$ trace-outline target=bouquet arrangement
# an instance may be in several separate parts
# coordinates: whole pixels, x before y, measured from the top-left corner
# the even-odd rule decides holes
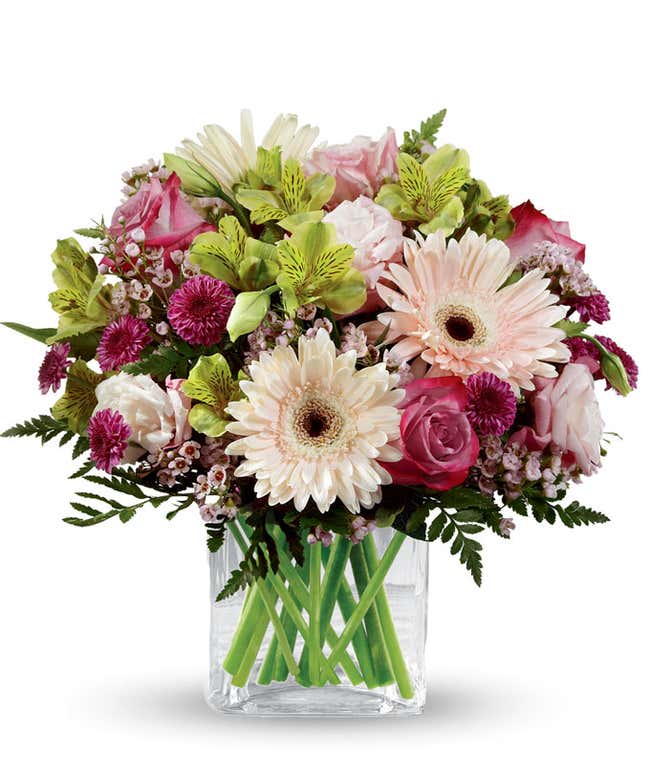
[[[224,666],[238,686],[245,686],[267,627],[273,636],[257,681],[293,678],[304,686],[340,682],[340,673],[371,688],[394,681],[406,700],[413,691],[382,584],[406,537],[446,543],[480,585],[482,569],[480,531],[509,539],[516,517],[574,526],[608,521],[606,515],[564,498],[570,485],[598,471],[605,442],[596,385],[626,396],[638,381],[636,363],[609,337],[593,333],[609,318],[609,301],[584,270],[585,246],[572,238],[567,223],[553,221],[528,202],[512,208],[506,195],[495,195],[471,173],[468,153],[449,144],[435,145],[444,110],[406,134],[400,147],[391,128],[377,142],[361,136],[346,145],[313,147],[318,131],[289,116],[279,116],[257,146],[249,112],[242,113],[241,141],[214,125],[159,162],[151,161],[123,174],[125,198],[110,218],[75,232],[96,242],[88,252],[74,237],[58,241],[53,257],[55,290],[48,296],[59,323],[45,330],[7,322],[8,326],[48,345],[38,376],[41,393],[64,390],[50,410],[3,433],[73,444],[72,456],[83,461],[71,477],[86,481],[65,522],[84,527],[115,518],[128,523],[142,507],[168,505],[167,519],[196,508],[206,524],[210,551],[217,552],[230,532],[241,549],[241,561],[218,594],[220,600],[247,588],[245,604]],[[392,526],[394,535],[380,558],[373,537],[374,528]],[[339,633],[329,624],[338,603],[346,623]],[[348,564],[355,578],[358,595],[345,588]]]

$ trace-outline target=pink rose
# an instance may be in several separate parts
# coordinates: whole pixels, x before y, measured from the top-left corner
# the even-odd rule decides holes
[[[373,202],[370,198],[362,196],[353,201],[344,201],[324,217],[323,221],[334,225],[339,241],[350,244],[355,250],[352,265],[364,274],[369,295],[362,311],[376,310],[384,304],[376,293],[377,282],[386,269],[389,263],[401,263],[404,241],[402,224],[393,218],[389,211]]]
[[[396,163],[398,148],[394,130],[388,129],[380,141],[373,141],[367,137],[357,136],[349,144],[337,145],[315,149],[306,163],[307,174],[312,174],[320,172],[332,175],[336,180],[335,192],[327,207],[332,208],[345,200],[353,200],[362,195],[374,198],[385,179],[395,178],[397,172]]]
[[[586,475],[590,475],[600,464],[600,443],[604,426],[594,388],[594,380],[588,367],[583,364],[569,363],[564,368],[559,377],[553,379],[537,378],[535,382],[536,390],[533,396],[534,424],[532,428],[526,427],[518,431],[511,439],[524,443],[529,450],[542,450],[552,443],[566,454],[571,454],[577,464]]]
[[[512,235],[505,241],[513,257],[517,258],[528,255],[534,252],[534,244],[546,241],[550,241],[565,247],[570,251],[577,260],[584,262],[585,254],[585,245],[571,238],[568,222],[560,222],[552,220],[543,213],[535,208],[529,200],[511,210],[515,223],[515,228]]]
[[[169,264],[168,255],[174,250],[187,248],[195,237],[200,233],[215,229],[209,224],[194,210],[181,194],[179,177],[174,172],[163,185],[156,176],[143,183],[135,194],[129,198],[114,212],[109,230],[112,237],[117,239],[122,248],[131,242],[144,242],[148,248],[163,248],[165,252],[165,262]],[[145,239],[140,239],[143,232]],[[138,230],[134,239],[133,233]],[[102,261],[110,265],[110,261]]]
[[[382,461],[382,465],[391,475],[394,483],[406,485],[422,485],[434,490],[447,490],[460,484],[467,478],[470,467],[476,463],[480,443],[464,411],[467,403],[467,392],[461,379],[457,377],[439,377],[414,380],[406,386],[406,395],[400,406],[403,410],[400,424],[402,460],[394,463]]]

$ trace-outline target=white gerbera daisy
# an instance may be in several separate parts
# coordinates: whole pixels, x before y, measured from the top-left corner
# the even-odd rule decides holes
[[[270,505],[293,501],[297,511],[304,509],[310,496],[324,513],[338,497],[353,514],[380,501],[381,486],[391,483],[391,478],[379,462],[400,460],[401,452],[392,443],[400,438],[400,413],[396,407],[404,396],[404,391],[395,388],[398,378],[381,363],[361,370],[355,369],[356,351],[349,351],[337,356],[335,347],[326,330],[321,328],[313,340],[301,336],[297,356],[292,348],[280,346],[262,356],[248,367],[253,381],[242,381],[240,385],[248,400],[230,402],[226,410],[237,420],[228,425],[229,432],[240,437],[228,446],[226,454],[246,457],[235,471],[237,477],[256,476],[255,491],[258,497],[267,496]]]
[[[399,363],[421,356],[431,366],[430,375],[454,375],[465,377],[478,372],[490,372],[517,387],[533,390],[533,376],[554,377],[558,374],[553,364],[567,362],[571,354],[563,340],[565,333],[553,325],[565,317],[567,308],[557,305],[558,297],[547,289],[550,283],[540,270],[532,270],[517,281],[504,285],[514,268],[508,248],[503,242],[468,231],[459,242],[453,239],[446,243],[444,233],[440,231],[423,239],[405,242],[405,266],[391,264],[385,278],[391,281],[398,289],[379,284],[376,292],[393,311],[377,316],[382,325],[390,325],[388,341],[399,341],[391,350],[391,356]]]
[[[198,163],[217,179],[224,189],[231,189],[233,185],[242,179],[247,170],[255,168],[257,160],[257,146],[255,141],[251,111],[242,110],[240,122],[241,144],[223,127],[216,125],[208,125],[204,127],[204,132],[197,135],[198,143],[188,139],[182,141],[182,147],[177,149],[178,155]],[[298,120],[296,115],[278,115],[260,144],[265,150],[277,146],[281,147],[283,160],[293,158],[303,161],[318,135],[318,128],[307,125],[298,128]]]

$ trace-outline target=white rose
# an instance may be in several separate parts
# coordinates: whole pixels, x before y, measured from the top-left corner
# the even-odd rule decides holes
[[[374,290],[379,279],[390,262],[401,263],[404,240],[402,224],[392,217],[389,211],[366,197],[360,197],[353,201],[344,201],[324,217],[323,221],[335,225],[339,241],[350,244],[355,250],[352,265],[364,274],[368,288]]]
[[[96,389],[97,405],[96,410],[111,409],[120,413],[133,432],[129,441],[136,444],[150,453],[155,453],[174,440],[175,432],[180,421],[178,404],[172,402],[170,395],[166,392],[148,376],[144,375],[133,376],[122,372],[100,383]]]

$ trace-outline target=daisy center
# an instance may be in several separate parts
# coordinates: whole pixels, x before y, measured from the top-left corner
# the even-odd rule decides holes
[[[458,345],[479,345],[486,339],[488,332],[484,323],[474,309],[464,305],[446,305],[438,310],[435,315],[435,320],[438,327],[448,340]]]
[[[292,425],[295,436],[303,444],[313,447],[328,446],[338,438],[344,426],[344,419],[340,412],[333,404],[329,403],[326,398],[316,396],[307,398],[295,411],[293,415]]]

